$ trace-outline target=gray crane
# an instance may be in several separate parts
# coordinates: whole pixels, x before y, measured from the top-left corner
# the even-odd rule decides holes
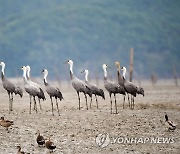
[[[40,85],[34,82],[30,79],[30,71],[31,69],[29,65],[26,66],[26,72],[27,70],[26,74],[27,72],[27,79],[29,83],[35,86],[40,89],[40,92],[37,97],[38,97],[39,105],[40,106],[40,110],[42,110],[41,104],[40,103],[40,99],[44,100],[42,101],[46,100],[44,93]],[[35,109],[35,104],[34,106],[34,111]],[[37,106],[36,107],[37,109]]]
[[[109,81],[107,78],[107,69],[108,65],[104,64],[103,63],[102,67],[104,71],[104,83],[105,89],[109,92],[111,107],[111,114],[112,112],[112,102],[111,95],[114,94],[115,102],[116,115],[118,113],[117,110],[116,98],[116,94],[119,94],[117,93],[125,95],[125,92],[123,88],[118,84],[114,82]]]
[[[11,110],[12,112],[13,110],[13,93],[20,95],[21,98],[23,96],[23,92],[21,88],[17,86],[12,82],[8,80],[5,76],[4,69],[5,71],[5,64],[6,63],[2,62],[0,64],[2,66],[1,75],[2,83],[4,88],[7,92],[9,97],[9,114]]]
[[[105,101],[105,98],[104,91],[96,86],[96,85],[93,84],[88,81],[88,77],[89,71],[87,70],[85,70],[80,73],[85,73],[85,82],[88,86],[92,92],[92,94],[94,94],[96,98],[97,110],[98,108],[97,94],[99,96],[101,96]],[[90,107],[91,109],[92,100],[92,96],[91,99]]]
[[[138,90],[138,87],[134,84],[133,83],[126,80],[125,76],[126,72],[126,68],[124,67],[121,68],[121,69],[123,72],[123,76],[124,86],[127,93],[131,94],[131,103],[130,108],[133,109],[134,109],[134,96],[135,98]]]
[[[120,73],[120,62],[115,62],[115,64],[117,67],[118,83],[122,88],[124,92],[126,92],[124,87],[124,83],[122,75]],[[123,110],[124,108],[125,98],[125,94],[124,96],[123,105]],[[128,101],[129,99],[129,94],[128,96]],[[129,103],[130,105],[130,102]]]
[[[117,67],[118,81],[118,83],[122,86],[124,86],[124,81],[123,77],[120,73],[120,62],[115,62],[115,64]],[[138,86],[137,87],[137,94],[143,95],[144,97],[144,89],[142,87]],[[126,91],[128,96],[129,108],[130,106],[129,93]],[[125,96],[124,98],[124,102],[125,102]],[[124,107],[124,103],[123,104],[123,109]]]
[[[42,70],[42,72],[44,75],[44,84],[46,88],[46,90],[49,96],[50,96],[52,108],[52,114],[54,117],[53,108],[53,104],[52,97],[55,97],[56,101],[56,104],[59,116],[60,116],[59,109],[58,105],[57,98],[59,98],[60,102],[63,98],[61,91],[60,92],[59,88],[51,86],[47,81],[47,77],[48,73],[47,69],[43,69],[45,70]]]
[[[31,114],[31,105],[32,101],[31,103],[32,96],[33,97],[35,105],[36,105],[36,101],[35,97],[37,96],[37,98],[40,92],[40,89],[35,86],[27,80],[27,72],[26,74],[27,70],[25,66],[21,66],[23,67],[21,68],[23,71],[24,86],[25,90],[29,95],[30,99],[30,107],[29,114]],[[36,108],[36,114],[37,112],[37,106]]]
[[[86,101],[86,106],[88,111],[87,97],[86,94],[88,94],[91,98],[92,96],[92,94],[90,89],[87,84],[83,81],[74,76],[73,71],[73,61],[71,60],[69,60],[65,63],[70,65],[70,74],[71,82],[73,87],[76,91],[78,95],[79,105],[79,111],[80,109],[80,98],[79,94],[80,92],[84,93],[84,94]]]

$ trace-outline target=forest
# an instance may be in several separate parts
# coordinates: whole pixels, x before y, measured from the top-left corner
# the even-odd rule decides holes
[[[89,69],[92,77],[96,71],[103,75],[102,66],[103,63],[110,65],[115,69],[114,62],[119,60],[122,66],[129,68],[130,49],[134,48],[134,75],[138,78],[148,78],[154,71],[159,77],[166,78],[171,78],[175,67],[179,76],[180,68],[179,62],[180,58],[180,54],[179,50],[180,46],[180,0],[153,0],[149,1],[143,0],[79,0],[18,0],[14,1],[10,0],[0,0],[0,61],[6,62],[6,75],[13,78],[17,69],[24,65],[30,65],[32,69],[32,76],[40,76],[40,71],[44,68],[48,68],[51,77],[58,73],[63,79],[69,69],[62,63],[71,58],[74,62],[74,69],[77,74],[83,69]]]

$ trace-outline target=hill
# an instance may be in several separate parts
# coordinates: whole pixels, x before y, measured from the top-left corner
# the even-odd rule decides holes
[[[114,61],[120,60],[122,65],[129,67],[129,51],[133,46],[135,53],[135,75],[139,77],[143,76],[148,77],[153,71],[158,73],[160,77],[171,77],[173,65],[176,65],[177,72],[180,72],[180,64],[179,66],[180,54],[179,50],[180,44],[180,9],[179,11],[180,1],[176,0],[154,0],[150,1],[136,0],[137,1],[129,0],[124,1],[120,0],[84,0],[40,0],[36,1],[20,0],[13,2],[10,0],[0,1],[0,60],[5,61],[7,65],[6,72],[7,76],[14,76],[17,68],[28,64],[32,66],[32,76],[39,76],[42,68],[46,68],[51,70],[51,75],[58,73],[64,78],[66,73],[67,68],[63,64],[64,60],[72,59],[74,60],[77,74],[81,69],[88,68],[92,72],[98,71],[102,75],[102,64],[106,63],[110,65],[114,65]]]

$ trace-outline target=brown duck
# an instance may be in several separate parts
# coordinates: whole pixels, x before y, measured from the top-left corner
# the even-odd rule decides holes
[[[174,131],[176,128],[176,124],[175,124],[171,121],[169,119],[166,113],[165,116],[165,124],[167,127],[169,132],[170,131]]]
[[[25,152],[23,151],[21,151],[21,146],[17,146],[18,149],[17,154],[25,154]]]
[[[43,146],[45,144],[45,140],[43,136],[41,134],[40,136],[40,131],[38,130],[36,134],[38,134],[38,135],[36,140],[39,146]]]
[[[50,137],[48,141],[46,141],[45,145],[47,149],[52,150],[54,150],[56,147],[52,141],[50,141]]]
[[[7,131],[9,129],[7,128],[14,124],[13,121],[5,120],[4,121],[4,117],[1,117],[0,120],[0,125],[6,128]]]

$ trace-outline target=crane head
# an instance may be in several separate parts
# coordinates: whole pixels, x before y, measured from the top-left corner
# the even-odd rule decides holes
[[[5,67],[5,63],[4,62],[0,62],[0,65],[3,67]]]
[[[122,70],[126,71],[126,67],[121,67],[121,71]]]
[[[26,67],[27,71],[30,71],[30,66],[28,64]]]
[[[115,62],[116,67],[117,65],[118,70],[120,70],[120,62]]]
[[[21,69],[26,71],[26,67],[24,66],[22,66]]]
[[[71,59],[67,61],[66,60],[65,64],[73,64],[73,61]]]
[[[109,66],[107,64],[103,64],[102,67],[104,69],[105,69]]]
[[[41,73],[45,74],[49,74],[48,73],[47,69],[43,69]]]

